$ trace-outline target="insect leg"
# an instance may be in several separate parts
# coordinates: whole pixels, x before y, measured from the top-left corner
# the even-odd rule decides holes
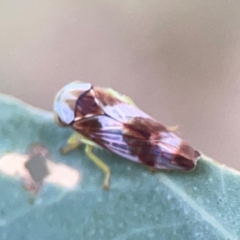
[[[81,143],[82,136],[77,133],[73,133],[70,137],[67,142],[67,145],[61,148],[60,149],[61,154],[65,154],[73,150],[78,147]]]
[[[175,132],[178,130],[179,130],[179,125],[175,125],[173,126],[169,126],[167,127],[168,131]]]
[[[157,172],[157,169],[153,167],[147,167],[149,171],[153,174]]]
[[[107,190],[109,189],[110,175],[111,175],[109,167],[100,159],[92,152],[92,148],[93,148],[91,145],[87,144],[86,147],[85,151],[88,157],[103,171],[105,175],[103,186],[104,189]]]

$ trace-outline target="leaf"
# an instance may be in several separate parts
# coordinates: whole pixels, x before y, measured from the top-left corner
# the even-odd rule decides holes
[[[109,165],[112,171],[111,188],[108,192],[102,190],[103,175],[91,161],[85,156],[83,147],[63,156],[59,155],[59,148],[64,145],[72,130],[68,128],[60,128],[54,124],[52,113],[36,109],[6,95],[0,95],[0,187],[1,191],[0,212],[0,239],[37,240],[53,239],[66,240],[111,239],[118,240],[143,239],[208,239],[212,240],[219,239],[239,239],[240,233],[240,176],[238,172],[219,164],[204,156],[198,163],[197,169],[189,173],[161,172],[154,174],[149,173],[144,166],[130,162],[104,150],[96,150],[95,153]],[[30,145],[41,142],[50,152],[50,161],[56,174],[46,180],[32,204],[28,201],[31,194],[23,188],[22,175],[20,168],[23,156],[26,156]],[[77,174],[78,178],[70,179]],[[71,188],[71,181],[74,183]]]

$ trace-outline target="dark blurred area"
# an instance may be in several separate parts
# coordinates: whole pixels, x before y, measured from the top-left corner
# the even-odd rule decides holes
[[[240,169],[240,61],[240,1],[183,1],[169,0],[159,1],[155,0],[145,1],[131,0],[119,1],[65,0],[51,1],[45,0],[41,1],[25,0],[12,1],[2,0],[0,4],[0,91],[17,97],[35,106],[51,110],[55,94],[63,85],[76,79],[96,85],[110,87],[129,96],[144,110],[166,125],[180,124],[180,136],[188,141],[199,150],[218,161],[223,162],[227,165]]]

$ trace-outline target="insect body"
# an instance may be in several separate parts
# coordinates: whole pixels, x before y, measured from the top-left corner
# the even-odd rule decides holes
[[[59,125],[72,127],[76,132],[68,141],[68,145],[61,150],[65,153],[75,148],[82,142],[86,144],[86,152],[90,159],[94,161],[105,173],[104,188],[108,190],[110,177],[110,170],[105,163],[92,153],[92,147],[99,146],[135,162],[144,164],[152,168],[171,170],[181,170],[188,171],[194,169],[199,158],[200,154],[191,147],[191,146],[153,118],[138,108],[129,97],[122,95],[111,89],[106,88],[94,87],[89,83],[74,82],[67,85],[60,90],[56,96],[54,105],[55,119]]]

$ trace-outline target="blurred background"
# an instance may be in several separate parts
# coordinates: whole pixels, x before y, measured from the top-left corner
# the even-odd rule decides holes
[[[166,125],[180,124],[180,136],[188,141],[198,149],[218,161],[240,170],[240,13],[240,1],[224,1],[218,0],[206,1],[151,0],[147,1],[131,0],[114,1],[106,0],[99,1],[87,0],[44,0],[40,1],[28,0],[0,0],[0,91],[17,97],[33,105],[46,109],[51,110],[55,94],[64,85],[76,79],[96,85],[110,87],[131,97],[145,111]]]

